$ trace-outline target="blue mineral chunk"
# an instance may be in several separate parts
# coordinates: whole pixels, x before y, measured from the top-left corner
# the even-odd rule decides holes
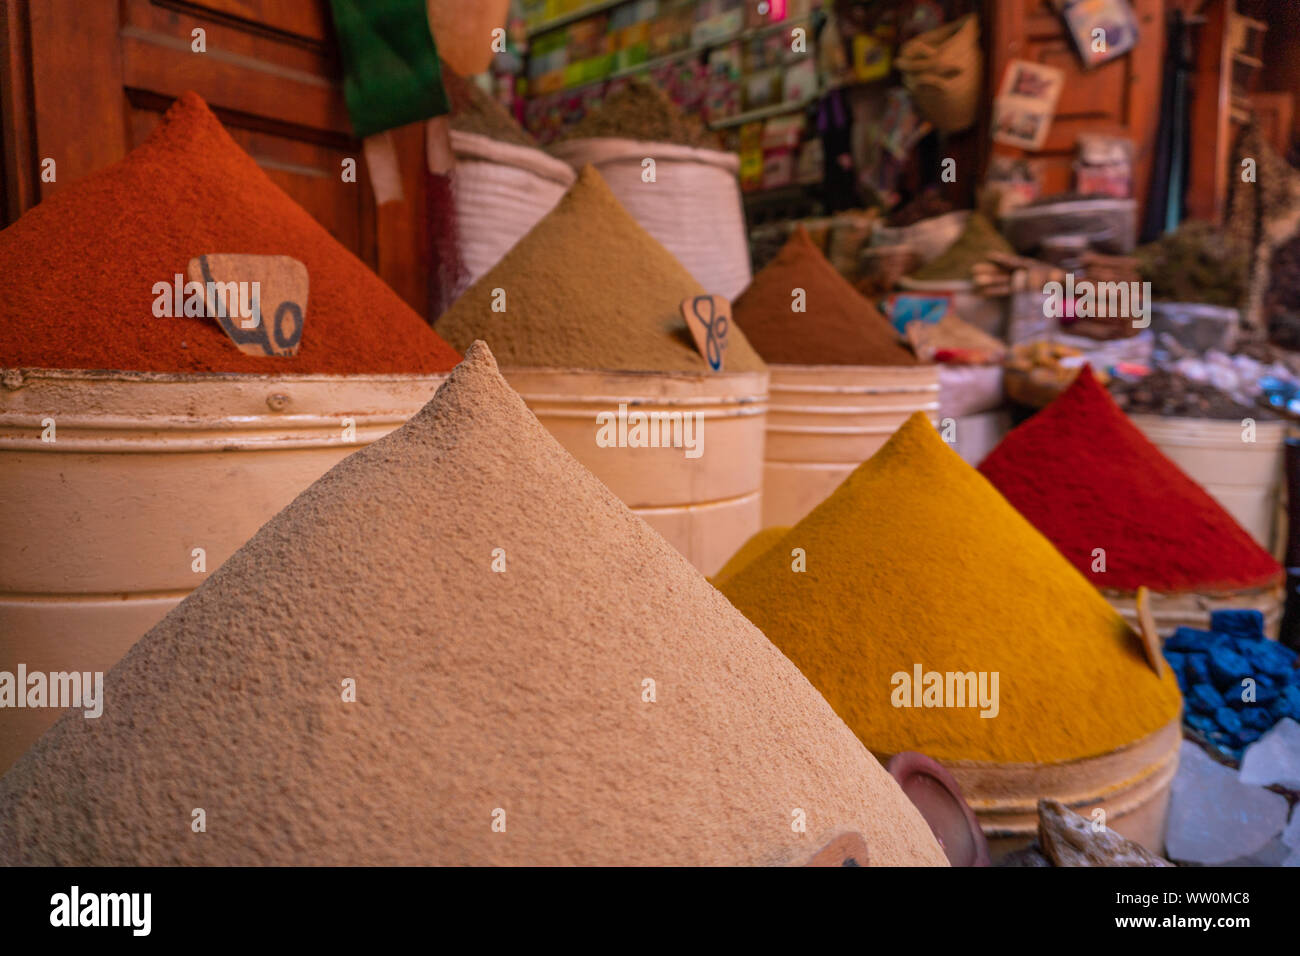
[[[1236,712],[1226,707],[1221,707],[1213,714],[1215,722],[1223,733],[1234,739],[1243,729],[1241,720]]]
[[[1237,689],[1229,688],[1222,693],[1223,704],[1233,710],[1240,711],[1255,704],[1243,699],[1244,689]]]
[[[1190,653],[1186,655],[1185,672],[1188,685],[1207,684],[1212,683],[1209,668],[1208,655],[1201,653]]]
[[[1223,706],[1222,696],[1209,684],[1198,684],[1191,687],[1185,697],[1188,707],[1195,711],[1205,714],[1212,714]]]
[[[1291,684],[1280,690],[1277,696],[1269,706],[1270,712],[1279,720],[1285,717],[1289,717],[1296,720],[1300,720],[1300,687],[1295,684]]]
[[[1267,704],[1275,700],[1280,690],[1279,681],[1264,674],[1260,674],[1255,677],[1256,684],[1254,690],[1255,704]]]
[[[1186,693],[1187,685],[1183,675],[1187,668],[1187,654],[1179,650],[1170,650],[1165,648],[1165,661],[1178,680],[1178,687]]]
[[[1201,713],[1189,712],[1184,715],[1184,723],[1203,734],[1208,735],[1217,729],[1211,716]]]
[[[1276,721],[1267,707],[1257,703],[1245,707],[1237,712],[1243,727],[1247,730],[1256,731],[1261,734],[1271,728]]]
[[[1226,637],[1226,642],[1231,648],[1249,659],[1251,653],[1255,650],[1259,640],[1255,638],[1238,636],[1236,637]]]
[[[1254,642],[1245,653],[1252,666],[1262,674],[1283,678],[1293,678],[1297,673],[1294,668],[1296,657],[1295,652],[1274,641],[1264,639]]]
[[[1210,620],[1210,630],[1217,633],[1227,634],[1234,637],[1257,638],[1264,638],[1262,611],[1251,609],[1213,610]]]
[[[1214,685],[1221,690],[1240,687],[1241,679],[1254,675],[1251,666],[1244,656],[1225,645],[1213,648],[1209,656],[1209,668]]]
[[[1182,651],[1204,651],[1216,640],[1216,635],[1211,632],[1199,630],[1187,627],[1179,627],[1166,641],[1164,647],[1169,650]]]
[[[1265,675],[1259,674],[1245,678],[1237,685],[1224,688],[1222,694],[1225,704],[1237,710],[1270,702],[1277,697],[1278,690],[1274,681]],[[1248,686],[1247,681],[1254,682]]]

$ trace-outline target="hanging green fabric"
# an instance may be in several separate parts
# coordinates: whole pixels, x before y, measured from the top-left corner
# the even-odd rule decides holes
[[[449,104],[442,82],[436,45],[429,26],[425,0],[329,0],[343,63],[345,98],[355,134],[360,138],[449,112]]]

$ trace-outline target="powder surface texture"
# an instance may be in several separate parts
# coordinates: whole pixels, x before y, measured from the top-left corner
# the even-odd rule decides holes
[[[435,324],[439,333],[463,350],[478,338],[486,341],[503,367],[676,371],[707,371],[707,363],[696,348],[679,309],[684,298],[706,293],[671,253],[650,236],[620,204],[597,172],[588,165],[562,200],[491,269],[467,290]],[[729,336],[723,372],[763,370],[765,365],[733,323]],[[505,311],[493,311],[497,288],[503,290]]]
[[[937,759],[1022,763],[1054,763],[1103,754],[1136,741],[1177,719],[1181,702],[1173,674],[1158,678],[1145,660],[1138,639],[1102,596],[972,468],[939,438],[922,413],[914,414],[871,459],[859,466],[840,487],[773,546],[720,588],[810,679],[866,745],[879,755],[914,749]],[[981,717],[980,706],[894,707],[897,673],[912,677],[918,663],[923,673],[999,673],[997,716]],[[793,548],[805,549],[806,571],[792,570]]]
[[[500,103],[473,81],[460,76],[444,66],[442,73],[443,82],[451,105],[450,126],[455,130],[484,136],[506,143],[537,148],[537,142]]]
[[[920,364],[914,354],[900,342],[892,326],[827,260],[802,226],[798,226],[774,259],[758,273],[733,305],[733,318],[765,361],[776,364],[894,366]],[[796,289],[804,290],[804,312],[794,311]]]
[[[1160,452],[1124,414],[1088,368],[1078,373],[1073,384],[1046,408],[1007,435],[980,465],[980,471],[1083,573],[1099,587],[1131,591],[1143,584],[1157,591],[1206,591],[1267,586],[1281,579],[1282,569],[1205,490]],[[1093,570],[1099,559],[1093,550],[1104,549],[1105,571]]]
[[[667,94],[651,83],[633,79],[621,89],[608,96],[597,106],[589,111],[560,137],[560,141],[608,137],[674,144],[714,150],[719,149],[719,140],[697,117],[683,113]]]
[[[347,458],[304,492],[131,649],[106,678],[104,715],[95,721],[69,711],[0,781],[0,864],[776,864],[805,862],[840,831],[863,833],[874,865],[945,864],[945,857],[917,810],[801,674],[671,547],[556,444],[500,376],[488,350],[479,344],[420,413],[392,434]],[[207,833],[189,832],[193,807],[206,809]],[[806,811],[808,833],[792,833],[793,808]],[[341,681],[355,679],[356,702],[341,700]],[[505,832],[492,831],[496,809],[505,811]],[[655,702],[643,701],[646,679],[654,680]]]
[[[972,268],[978,263],[984,261],[990,253],[1014,254],[1015,250],[988,219],[979,212],[974,212],[968,219],[962,232],[950,247],[938,257],[923,266],[911,275],[911,279],[927,281],[966,281],[971,279]]]
[[[751,536],[710,580],[715,586],[720,588],[738,572],[770,548],[791,529],[787,526],[772,526],[763,529]]]
[[[6,366],[180,372],[325,373],[434,373],[449,370],[459,356],[392,290],[285,193],[233,141],[196,93],[187,93],[174,104],[147,140],[122,160],[47,198],[0,234],[0,363]],[[212,318],[154,316],[154,283],[173,284],[175,273],[185,273],[189,259],[207,253],[286,255],[304,262],[309,272],[308,302],[300,350],[294,358],[251,356],[240,352]]]

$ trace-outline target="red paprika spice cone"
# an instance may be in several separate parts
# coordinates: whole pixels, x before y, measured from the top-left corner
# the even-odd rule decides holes
[[[980,472],[1097,587],[1131,591],[1143,585],[1161,592],[1239,589],[1270,586],[1281,580],[1282,568],[1210,495],[1159,451],[1125,415],[1086,366],[1067,390],[1043,410],[1007,435],[979,467]]]
[[[0,234],[0,360],[5,366],[174,372],[373,373],[433,373],[449,370],[459,355],[389,287],[276,184],[232,139],[198,95],[191,92],[177,100],[147,140],[120,161],[63,189],[28,212]],[[246,355],[236,348],[214,319],[154,314],[156,283],[171,285],[191,259],[210,252],[290,256],[306,264],[311,287],[300,352],[292,359]],[[364,181],[348,184],[340,179],[333,189],[365,189]]]

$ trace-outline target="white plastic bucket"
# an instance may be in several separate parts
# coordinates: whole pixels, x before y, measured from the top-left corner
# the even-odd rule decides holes
[[[714,574],[760,526],[763,472],[763,453],[768,395],[768,372],[713,374],[510,368],[502,372],[553,437],[617,496],[706,575]],[[598,441],[602,427],[598,415],[618,416],[622,405],[630,421],[632,413],[700,415],[698,457],[688,457],[686,447],[603,447]]]
[[[923,411],[934,421],[939,408],[939,376],[935,365],[887,367],[771,365],[771,398],[768,413],[763,485],[763,526],[794,525],[831,494],[859,464],[872,456],[914,412]]]
[[[456,162],[452,179],[460,253],[471,283],[495,266],[510,248],[553,208],[576,179],[571,167],[538,149],[498,141],[485,136],[452,130],[450,136]]]
[[[578,170],[589,163],[597,169],[617,198],[645,230],[669,250],[707,291],[734,300],[749,284],[752,277],[743,206],[738,179],[739,159],[736,154],[678,145],[613,138],[591,138],[562,142],[549,147],[552,154]],[[654,159],[654,182],[645,182],[645,159]]]
[[[7,545],[0,550],[0,670],[12,672],[20,662],[31,672],[108,670],[138,638],[195,588],[271,517],[338,461],[396,428],[426,403],[446,376],[386,375],[345,376],[213,374],[207,375],[9,369],[0,388],[0,539]],[[0,772],[7,768],[60,714],[56,709],[0,709]]]
[[[1254,421],[1254,441],[1242,440],[1248,433],[1240,420],[1221,421],[1208,419],[1166,417],[1140,414],[1131,416],[1133,421],[1160,450],[1203,488],[1248,531],[1263,548],[1273,551],[1274,527],[1283,463],[1283,447],[1287,425],[1281,421]]]

